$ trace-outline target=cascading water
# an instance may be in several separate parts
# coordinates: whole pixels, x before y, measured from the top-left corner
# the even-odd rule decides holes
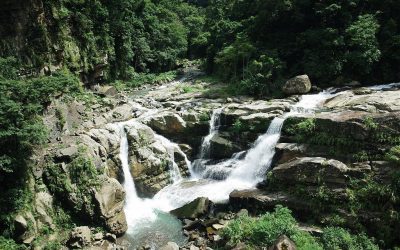
[[[223,108],[218,108],[220,109],[215,109],[212,114],[211,117],[209,125],[210,126],[208,135],[207,136],[203,138],[201,146],[200,151],[199,159],[195,160],[191,169],[191,177],[194,178],[208,178],[204,176],[207,175],[206,170],[207,172],[206,164],[209,160],[210,156],[210,150],[211,140],[217,133],[218,135],[218,130],[221,124],[220,117],[222,113]]]
[[[161,142],[163,146],[167,149],[167,152],[170,157],[170,171],[173,183],[177,183],[183,179],[178,165],[175,161],[175,153],[179,154],[183,157],[188,168],[189,170],[191,167],[191,163],[188,159],[186,155],[180,148],[178,145],[170,141],[166,138],[160,135],[156,134],[155,133],[155,138]]]
[[[121,138],[120,143],[120,153],[119,155],[121,162],[124,175],[124,181],[123,185],[126,193],[126,201],[124,209],[128,226],[128,230],[125,237],[132,243],[131,247],[134,248],[144,244],[150,245],[151,249],[156,249],[171,240],[178,243],[184,243],[185,239],[182,234],[180,222],[170,214],[160,211],[158,207],[162,207],[152,199],[141,199],[137,194],[133,178],[130,171],[129,162],[129,145],[125,126],[131,121],[123,123],[116,124],[114,128],[118,130]],[[158,140],[159,138],[167,149],[176,149],[178,146],[172,143],[165,138],[157,135],[155,135]],[[170,171],[174,172],[173,181],[178,181],[180,177],[179,168]],[[171,162],[177,166],[172,157]],[[168,235],[164,233],[168,231]],[[182,151],[179,152],[184,155]]]
[[[163,204],[162,210],[168,211],[183,205],[198,197],[207,197],[215,202],[222,202],[228,199],[230,193],[236,189],[245,189],[255,187],[257,183],[263,180],[266,173],[271,165],[275,150],[276,145],[279,140],[281,131],[285,118],[294,115],[304,113],[313,113],[320,103],[333,96],[333,90],[319,93],[315,95],[304,95],[297,104],[293,105],[290,112],[281,117],[274,118],[265,134],[259,137],[243,159],[240,161],[238,155],[217,164],[203,166],[201,178],[213,177],[213,179],[224,179],[219,181],[210,179],[205,179],[195,180],[177,183],[169,186],[160,191],[154,198],[158,200]],[[218,132],[215,125],[210,129],[210,133],[203,141],[204,148],[207,148],[207,142]],[[210,124],[216,124],[215,119],[220,116],[222,110],[213,111],[213,118]],[[199,162],[205,159],[201,159],[196,161]]]
[[[218,133],[218,130],[221,124],[220,119],[221,114],[223,109],[221,108],[219,109],[215,109],[212,114],[210,122],[209,134],[204,138],[201,146],[200,155],[200,159],[208,159],[210,155],[210,142],[213,137]]]
[[[147,220],[151,220],[155,218],[155,214],[152,210],[147,207],[146,201],[138,197],[132,175],[131,174],[129,164],[129,146],[126,132],[125,131],[125,124],[118,124],[119,129],[121,138],[120,145],[120,153],[119,155],[121,162],[124,175],[124,183],[123,183],[126,194],[126,204],[124,209],[128,225],[134,225],[139,220],[146,218]],[[128,227],[130,231],[133,227]]]

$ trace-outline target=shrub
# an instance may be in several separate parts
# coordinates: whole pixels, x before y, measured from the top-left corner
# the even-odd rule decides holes
[[[224,229],[223,234],[229,241],[230,243],[235,244],[239,242],[245,242],[253,246],[271,246],[280,235],[286,235],[294,241],[299,249],[321,249],[317,241],[308,233],[300,231],[297,227],[297,222],[293,217],[290,210],[281,206],[277,206],[273,213],[267,213],[259,218],[252,218],[247,216],[243,216],[233,221]]]
[[[19,245],[12,240],[11,239],[7,239],[2,236],[0,236],[0,249],[15,250],[23,250],[28,249],[25,246],[21,245]]]
[[[352,235],[346,230],[342,228],[334,227],[330,227],[325,229],[321,239],[322,244],[323,242],[324,249],[329,250],[335,250],[339,249],[348,250],[354,250],[358,249],[369,250],[378,250],[379,248],[374,242],[374,241],[370,239],[364,234]]]
[[[388,151],[390,152],[386,153],[385,158],[389,161],[391,161],[395,163],[400,164],[400,145],[398,146],[393,147]]]

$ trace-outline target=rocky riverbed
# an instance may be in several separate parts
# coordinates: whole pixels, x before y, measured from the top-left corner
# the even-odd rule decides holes
[[[121,133],[126,133],[128,145],[127,160],[138,200],[148,201],[152,204],[143,208],[171,213],[181,220],[184,240],[179,247],[166,236],[154,246],[147,246],[143,242],[143,248],[178,249],[205,249],[224,246],[225,242],[218,232],[232,219],[243,213],[257,214],[271,210],[278,204],[290,207],[300,219],[308,220],[312,217],[317,224],[323,224],[330,220],[334,214],[341,214],[346,219],[343,223],[350,226],[355,218],[367,227],[375,224],[381,210],[370,214],[358,215],[337,206],[319,210],[321,186],[335,204],[349,202],[352,182],[365,179],[366,174],[381,184],[390,181],[393,172],[399,170],[399,165],[388,160],[387,155],[400,137],[400,91],[395,85],[379,87],[339,90],[314,105],[313,112],[307,112],[307,106],[282,120],[279,143],[273,145],[273,157],[268,164],[269,173],[261,172],[261,182],[248,185],[238,184],[237,189],[229,181],[229,188],[225,185],[234,171],[257,144],[257,138],[266,133],[273,120],[290,112],[303,97],[295,95],[282,99],[261,100],[245,97],[222,98],[203,91],[185,92],[182,87],[193,85],[214,88],[189,76],[185,80],[166,83],[159,86],[147,86],[129,93],[118,93],[107,88],[97,93],[103,97],[85,101],[61,98],[53,101],[46,113],[44,121],[52,135],[44,149],[38,149],[32,160],[35,166],[31,180],[31,185],[36,201],[31,210],[17,215],[15,219],[20,241],[28,245],[39,236],[43,228],[55,228],[55,219],[60,207],[70,213],[81,223],[64,235],[50,234],[48,240],[55,237],[67,238],[67,246],[71,248],[82,248],[90,246],[94,249],[131,249],[133,239],[121,238],[132,226],[126,213],[127,191],[123,185],[127,176],[122,169],[121,154]],[[209,155],[199,160],[206,135]],[[184,189],[192,195],[178,203]],[[78,167],[82,165],[91,170],[89,175],[83,173]],[[219,110],[217,125],[209,121],[215,117],[215,110]],[[218,195],[201,198],[211,190]],[[213,174],[206,176],[203,170],[210,170]],[[178,208],[184,204],[193,200],[191,204]],[[98,231],[96,227],[102,227],[106,231]],[[209,129],[215,125],[213,134]],[[218,172],[217,168],[223,169],[224,173]],[[142,245],[134,243],[135,248]]]

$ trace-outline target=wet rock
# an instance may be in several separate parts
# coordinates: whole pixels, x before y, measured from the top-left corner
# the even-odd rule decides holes
[[[282,235],[276,241],[268,250],[297,250],[297,248],[294,242],[287,237],[288,236]]]
[[[208,198],[202,197],[200,197],[189,203],[181,207],[174,210],[170,211],[170,213],[181,219],[191,219],[198,218],[208,213],[211,205],[211,203]]]
[[[291,79],[290,79],[283,85],[282,90],[285,94],[289,95],[298,94],[304,94],[308,93],[311,89],[311,82],[308,76],[306,75],[300,75],[302,76],[297,76]]]
[[[159,248],[161,250],[179,250],[179,246],[174,242],[168,242],[166,245]]]
[[[329,185],[346,185],[348,181],[347,173],[349,169],[346,165],[339,161],[335,160],[330,160],[325,158],[319,157],[304,157],[279,165],[272,170],[272,176],[278,181],[290,185],[294,183],[299,184],[304,184],[319,185],[322,183]]]
[[[229,158],[235,153],[241,151],[241,148],[230,141],[224,138],[217,134],[216,134],[211,138],[210,143],[210,158],[215,159],[224,159]]]
[[[68,241],[67,244],[70,248],[75,249],[80,249],[90,245],[91,241],[91,232],[90,228],[86,226],[81,226],[83,227],[77,227],[73,229],[71,233]]]
[[[131,172],[139,195],[143,197],[151,197],[171,182],[170,174],[170,170],[172,166],[172,158],[173,156],[183,176],[188,172],[188,166],[184,160],[184,156],[178,145],[170,143],[167,139],[155,134],[153,130],[149,127],[140,123],[133,122],[126,126],[127,134],[129,143]]]
[[[294,160],[294,159],[308,156],[309,157],[328,157],[329,153],[329,148],[325,146],[319,145],[318,146],[310,144],[292,143],[278,143],[276,146],[276,153],[274,157],[274,162],[277,162],[277,164],[282,164]],[[337,154],[335,158],[338,159],[342,158]]]

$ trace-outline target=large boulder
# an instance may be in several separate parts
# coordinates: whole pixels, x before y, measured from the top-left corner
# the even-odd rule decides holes
[[[182,176],[186,176],[188,173],[188,167],[185,160],[185,156],[177,144],[172,143],[162,136],[155,134],[151,128],[138,122],[132,122],[126,126],[127,133],[129,144],[130,168],[139,195],[143,197],[151,197],[163,188],[172,182],[171,173],[171,169],[173,166],[173,159],[178,167]]]
[[[307,214],[312,211],[312,207],[310,203],[303,199],[296,197],[292,195],[280,192],[270,192],[262,190],[256,189],[251,189],[247,190],[236,190],[230,193],[229,198],[229,203],[233,208],[237,209],[241,209],[246,208],[249,212],[254,213],[258,213],[268,211],[274,209],[276,205],[281,205],[286,206],[290,208],[298,214]]]
[[[289,162],[279,165],[272,170],[272,175],[275,180],[281,183],[284,183],[289,185],[294,184],[299,184],[318,185],[324,183],[328,185],[340,186],[345,185],[348,181],[348,177],[347,173],[349,169],[345,164],[339,161],[335,160],[330,160],[325,158],[319,157],[304,157],[302,158],[298,158]]]
[[[14,226],[15,232],[14,230],[14,235],[18,242],[24,243],[24,244],[28,245],[32,243],[36,237],[37,235],[37,224],[32,212],[28,211],[22,214],[18,214],[14,219]]]
[[[36,212],[37,216],[37,221],[39,229],[43,226],[47,226],[54,229],[55,225],[53,224],[53,220],[51,216],[53,212],[53,198],[49,193],[45,192],[40,192],[36,194],[34,205],[34,208]]]
[[[319,145],[318,146],[311,144],[289,143],[278,143],[276,146],[276,153],[274,156],[274,162],[278,162],[276,163],[279,164],[285,163],[293,160],[297,158],[306,157],[328,157],[329,153],[329,148],[325,146]]]
[[[145,124],[152,128],[153,129],[158,133],[162,134],[163,135],[175,135],[184,132],[187,126],[185,121],[178,114],[171,112],[163,112],[150,117],[149,117],[144,120]]]
[[[283,92],[288,95],[300,94],[304,94],[308,93],[311,89],[311,82],[308,76],[306,75],[300,75],[288,80],[283,86],[282,89]]]
[[[204,197],[200,197],[181,207],[174,210],[170,211],[170,213],[181,219],[195,219],[207,214],[209,212],[211,205],[211,203],[209,199]]]
[[[118,92],[115,86],[100,86],[96,89],[96,93],[101,96],[106,97],[104,96],[109,96],[113,97],[117,95]]]
[[[232,157],[233,154],[242,150],[236,145],[232,142],[224,138],[217,134],[216,134],[211,138],[210,143],[210,158],[213,159],[224,159]]]
[[[89,227],[85,226],[80,226],[82,227],[77,227],[75,228],[71,231],[69,239],[67,243],[70,248],[73,249],[79,249],[84,248],[89,246],[91,242],[91,231]]]
[[[268,250],[297,250],[297,248],[294,242],[285,235],[281,235]]]
[[[168,242],[167,244],[159,248],[161,250],[179,250],[179,248],[178,244],[177,244],[174,242]]]
[[[98,208],[99,216],[101,220],[103,220],[108,230],[112,233],[117,235],[121,235],[126,232],[127,228],[127,224],[125,216],[123,209],[125,200],[125,192],[123,188],[119,182],[115,179],[111,178],[105,178],[101,183],[101,185],[95,193],[95,202]]]

